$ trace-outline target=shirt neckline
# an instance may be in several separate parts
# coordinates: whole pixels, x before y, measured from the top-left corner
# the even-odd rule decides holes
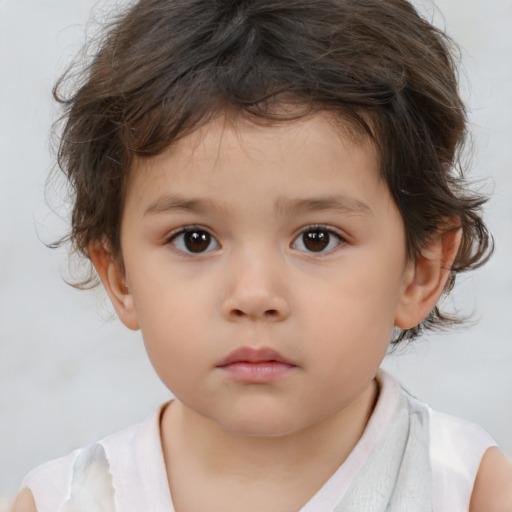
[[[393,378],[383,370],[379,369],[376,378],[379,390],[378,398],[373,412],[360,439],[347,458],[310,500],[298,512],[324,512],[333,510],[342,499],[367,459],[380,442],[386,427],[390,422],[398,403],[400,386]],[[144,481],[145,492],[153,497],[150,500],[153,512],[175,512],[168,481],[162,446],[160,421],[164,410],[171,404],[172,400],[163,404],[152,413],[141,426],[141,430],[138,439],[138,446],[142,456],[146,458],[147,462],[141,470],[140,476]],[[159,497],[155,503],[155,495]]]

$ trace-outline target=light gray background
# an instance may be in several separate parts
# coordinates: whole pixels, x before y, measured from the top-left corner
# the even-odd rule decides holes
[[[53,82],[82,43],[93,0],[0,0],[0,434],[0,499],[15,492],[21,478],[31,467],[139,420],[170,395],[150,369],[139,335],[108,319],[110,312],[101,293],[76,291],[64,283],[60,275],[68,275],[65,251],[50,251],[40,242],[53,240],[63,233],[63,223],[45,206],[44,181],[52,163],[48,138],[50,126],[56,115],[50,92]],[[485,268],[460,280],[454,303],[466,312],[474,310],[478,324],[463,331],[435,336],[420,342],[384,364],[412,391],[436,408],[475,421],[485,427],[508,452],[512,452],[512,338],[509,325],[512,314],[512,128],[512,2],[508,0],[441,0],[437,3],[445,18],[436,13],[436,20],[465,48],[464,65],[471,88],[464,85],[464,96],[470,105],[472,128],[475,139],[474,177],[491,178],[481,183],[486,191],[496,190],[487,209],[487,220],[498,242],[495,256]],[[428,0],[424,0],[422,9],[431,17],[434,11]]]

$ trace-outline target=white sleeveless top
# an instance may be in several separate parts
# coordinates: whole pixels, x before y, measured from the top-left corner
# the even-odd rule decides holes
[[[298,512],[467,512],[476,475],[483,455],[488,448],[496,444],[480,426],[434,411],[405,392],[393,378],[381,370],[377,378],[380,388],[377,404],[361,438],[347,459],[323,486]],[[77,450],[67,456],[44,464],[27,475],[21,486],[32,491],[39,512],[175,512],[169,489],[161,444],[159,422],[163,405],[144,422],[116,433],[91,446]]]

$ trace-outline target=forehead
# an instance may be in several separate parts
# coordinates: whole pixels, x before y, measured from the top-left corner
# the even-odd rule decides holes
[[[374,145],[347,124],[327,113],[318,113],[298,120],[273,123],[258,123],[244,117],[218,117],[181,139],[157,156],[134,160],[127,186],[126,207],[153,207],[161,195],[209,196],[218,202],[241,200],[244,191],[249,195],[261,194],[260,201],[272,199],[277,207],[287,198],[303,199],[332,196],[336,193],[352,199],[353,204],[365,204],[364,196],[372,195],[372,202],[388,190],[380,177],[378,158]]]

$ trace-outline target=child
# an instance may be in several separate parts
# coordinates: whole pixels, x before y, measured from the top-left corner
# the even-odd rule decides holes
[[[58,159],[76,194],[69,240],[77,251],[91,260],[123,324],[141,330],[154,369],[176,397],[140,424],[34,470],[24,481],[15,511],[72,512],[114,509],[118,512],[269,511],[512,511],[512,466],[481,428],[433,411],[401,389],[379,366],[389,344],[414,339],[422,330],[445,326],[451,321],[436,305],[441,294],[452,287],[456,274],[484,263],[492,246],[478,210],[485,200],[469,193],[456,164],[465,136],[465,110],[459,97],[447,38],[420,17],[406,0],[286,0],[140,0],[111,26],[73,98],[64,101],[68,114]]]

